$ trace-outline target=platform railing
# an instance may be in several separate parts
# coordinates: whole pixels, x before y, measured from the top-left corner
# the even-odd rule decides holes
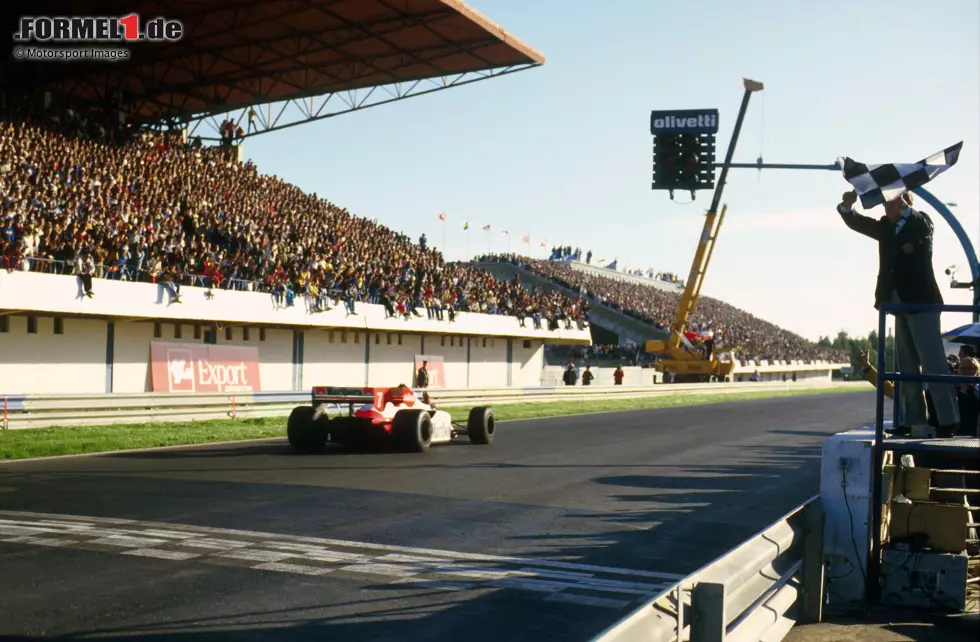
[[[868,558],[867,579],[865,588],[867,604],[874,605],[879,604],[881,588],[880,580],[882,541],[881,535],[883,514],[882,489],[884,454],[888,447],[884,439],[885,382],[898,382],[946,383],[955,384],[980,384],[980,376],[970,376],[943,374],[904,374],[885,370],[886,330],[886,321],[889,314],[924,312],[960,312],[977,314],[980,310],[980,305],[914,304],[887,302],[879,306],[876,400],[876,411],[873,467],[871,479],[872,509],[872,526],[869,532],[871,554]],[[895,411],[899,409],[900,386],[896,385],[893,393],[895,398]],[[899,416],[894,416],[893,425],[897,427],[902,423]],[[896,370],[900,370],[902,365],[898,359],[896,349]]]
[[[749,642],[782,640],[796,623],[814,623],[822,620],[824,576],[823,555],[823,513],[819,497],[812,497],[748,540],[665,590],[595,637],[592,642]]]

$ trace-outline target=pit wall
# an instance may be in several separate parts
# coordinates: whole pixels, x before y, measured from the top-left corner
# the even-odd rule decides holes
[[[385,386],[412,382],[415,354],[443,356],[446,387],[523,387],[541,385],[545,343],[590,345],[589,329],[535,329],[532,321],[494,315],[459,313],[454,321],[420,318],[386,318],[383,306],[357,303],[355,315],[348,315],[342,304],[328,312],[312,313],[301,296],[292,307],[277,307],[269,294],[220,290],[210,299],[203,288],[181,287],[181,303],[173,303],[160,285],[94,278],[94,298],[81,296],[77,277],[23,272],[0,272],[0,394],[152,392],[150,343],[154,341],[203,344],[209,331],[215,329],[215,344],[258,347],[262,390],[303,390],[315,385],[356,386]]]
[[[540,340],[366,331],[305,329],[300,331],[235,327],[230,329],[230,340],[223,329],[217,333],[216,345],[248,346],[258,348],[262,389],[274,391],[304,390],[316,385],[348,387],[412,384],[415,354],[443,356],[446,387],[461,388],[526,387],[539,386],[544,365],[544,344]],[[108,393],[152,392],[150,342],[203,343],[201,325],[73,318],[7,315],[0,324],[0,394]]]

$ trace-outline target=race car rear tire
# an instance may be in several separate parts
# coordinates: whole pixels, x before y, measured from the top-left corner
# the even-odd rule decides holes
[[[392,433],[396,447],[402,450],[412,452],[424,452],[428,450],[431,444],[432,432],[432,422],[430,414],[423,410],[400,410],[394,417],[392,425]]]
[[[495,432],[495,420],[493,414],[492,409],[488,407],[474,407],[469,413],[467,426],[468,436],[473,444],[488,445],[492,443]]]
[[[309,406],[301,406],[293,409],[287,421],[287,436],[290,444],[296,451],[304,453],[314,453],[323,451],[325,446],[325,436],[318,423],[313,421],[314,409]]]

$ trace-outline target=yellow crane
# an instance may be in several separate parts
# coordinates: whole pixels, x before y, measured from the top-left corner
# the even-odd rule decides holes
[[[719,217],[718,208],[751,94],[764,88],[763,83],[743,78],[744,93],[721,173],[706,218],[690,273],[667,341],[651,340],[646,342],[645,350],[660,357],[654,367],[660,372],[669,373],[675,381],[706,381],[713,377],[722,380],[733,372],[734,361],[721,362],[715,359],[705,359],[699,350],[688,341],[684,334],[689,317],[695,310],[701,287],[727,207],[723,207]]]
[[[645,350],[660,357],[654,367],[657,371],[670,374],[677,380],[703,381],[712,377],[723,379],[732,373],[735,363],[731,361],[724,362],[713,359],[705,359],[698,349],[687,340],[684,333],[690,316],[695,310],[703,281],[727,208],[726,204],[719,214],[712,210],[707,212],[704,225],[689,275],[667,340],[650,340],[645,343]]]

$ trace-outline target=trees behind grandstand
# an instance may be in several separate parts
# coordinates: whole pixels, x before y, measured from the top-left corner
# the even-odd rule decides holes
[[[820,337],[817,345],[828,348],[847,351],[850,356],[852,365],[859,363],[859,355],[862,351],[868,353],[868,362],[874,365],[877,361],[878,355],[877,351],[878,341],[878,335],[876,331],[871,331],[866,338],[851,338],[846,331],[841,330],[833,340],[825,336]],[[885,356],[887,365],[893,363],[894,357],[894,338],[890,330],[885,340],[886,351]]]

